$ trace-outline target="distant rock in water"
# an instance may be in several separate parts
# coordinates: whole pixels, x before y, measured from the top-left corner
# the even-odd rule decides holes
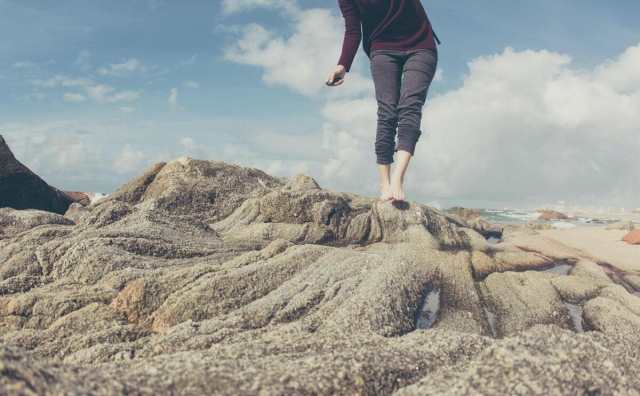
[[[472,220],[481,217],[481,211],[477,209],[466,208],[462,207],[453,207],[446,210],[446,212],[457,216],[466,221]]]
[[[64,214],[74,199],[60,190],[50,186],[43,180],[16,159],[2,136],[0,134],[0,207],[8,207],[16,209],[35,209]]]
[[[35,210],[0,209],[0,394],[8,394],[201,395],[368,395],[621,394],[640,388],[640,298],[634,295],[639,275],[587,260],[581,252],[549,242],[531,230],[509,233],[498,243],[489,243],[464,219],[415,202],[396,205],[373,198],[323,188],[312,178],[301,174],[285,181],[257,169],[221,162],[182,158],[152,166],[110,195],[88,206],[72,205],[64,216]]]
[[[62,191],[73,200],[73,202],[81,204],[82,206],[86,206],[90,205],[92,200],[91,200],[90,196],[86,193],[80,192],[78,192]]]
[[[540,214],[539,219],[542,220],[550,221],[555,220],[566,220],[570,218],[565,214],[557,211],[552,210],[548,210],[544,209],[546,210],[537,210]]]
[[[635,229],[631,231],[625,236],[624,236],[623,240],[629,244],[636,245],[640,245],[640,229]]]

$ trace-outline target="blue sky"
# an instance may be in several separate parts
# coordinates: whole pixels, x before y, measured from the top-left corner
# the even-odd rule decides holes
[[[304,171],[329,188],[375,195],[375,168],[372,160],[375,111],[366,56],[361,49],[343,90],[319,88],[338,58],[342,26],[337,1],[253,0],[196,1],[142,0],[115,0],[111,2],[0,0],[0,90],[0,129],[19,157],[52,184],[65,189],[109,192],[153,162],[183,155],[234,162],[285,176]],[[481,2],[467,1],[422,1],[444,45],[440,49],[441,78],[432,85],[433,111],[425,110],[425,124],[436,143],[448,133],[445,115],[473,95],[474,81],[489,78],[483,62],[509,62],[538,76],[551,73],[546,83],[565,84],[579,77],[589,92],[606,82],[622,103],[637,103],[638,91],[633,84],[627,93],[612,81],[613,70],[603,78],[598,69],[619,61],[622,70],[637,60],[633,52],[624,63],[620,56],[640,43],[640,29],[637,24],[640,1],[603,2],[594,0]],[[565,200],[586,203],[612,199],[619,205],[636,205],[630,197],[639,191],[626,186],[637,179],[631,174],[616,182],[607,154],[640,146],[628,130],[637,130],[637,120],[630,115],[609,147],[603,148],[595,132],[580,152],[596,150],[587,173],[579,165],[562,175],[536,174],[530,161],[516,162],[518,173],[504,174],[499,161],[485,167],[487,178],[486,187],[464,177],[454,177],[427,160],[429,140],[425,139],[408,186],[409,197],[425,202],[490,206],[537,204]],[[584,118],[568,127],[565,118],[540,121],[520,142],[493,135],[508,115],[498,111],[490,122],[472,122],[490,127],[484,140],[497,139],[513,145],[502,148],[516,152],[541,129],[560,146],[579,137],[576,127],[595,131],[605,119]],[[529,174],[541,187],[513,185],[507,190],[501,180]],[[586,157],[560,150],[552,157],[585,162]],[[527,91],[525,76],[518,74],[514,87]],[[580,117],[580,109],[598,104],[575,103],[575,117]],[[452,152],[447,158],[460,164],[466,161]],[[458,108],[454,119],[466,118],[465,108]],[[473,130],[456,127],[457,137]],[[528,67],[540,60],[540,70]],[[547,100],[555,89],[541,95]],[[496,92],[483,85],[482,92]]]

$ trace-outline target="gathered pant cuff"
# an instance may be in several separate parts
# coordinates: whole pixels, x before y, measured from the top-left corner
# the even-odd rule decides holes
[[[406,151],[410,153],[413,157],[414,154],[417,141],[413,142],[408,142],[400,143],[396,146],[395,150],[396,152],[400,150]]]
[[[403,131],[398,131],[398,140],[397,144],[395,148],[395,152],[402,150],[409,152],[413,157],[415,150],[415,148],[420,137],[422,133],[420,130],[416,130],[411,133],[403,133]]]
[[[395,142],[392,136],[390,141],[380,139],[376,141],[375,148],[375,154],[377,159],[377,163],[381,165],[385,165],[390,164],[394,162],[393,158],[394,152]]]
[[[382,165],[389,165],[393,163],[394,162],[393,157],[394,156],[377,156],[377,161],[376,159],[377,164]]]

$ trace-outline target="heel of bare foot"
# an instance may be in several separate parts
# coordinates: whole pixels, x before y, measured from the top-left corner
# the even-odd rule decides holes
[[[390,186],[390,190],[391,196],[393,201],[399,201],[401,202],[405,200],[405,195],[403,189],[402,180],[392,180]]]

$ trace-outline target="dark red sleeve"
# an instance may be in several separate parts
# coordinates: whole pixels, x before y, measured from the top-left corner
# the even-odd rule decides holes
[[[359,11],[353,0],[338,0],[339,5],[345,22],[345,31],[340,59],[339,59],[338,64],[344,66],[346,71],[349,72],[354,58],[356,54],[362,39],[361,22]]]

